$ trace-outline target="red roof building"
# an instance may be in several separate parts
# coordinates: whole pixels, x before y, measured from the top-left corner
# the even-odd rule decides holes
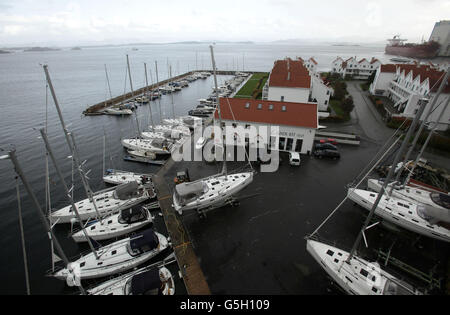
[[[316,103],[295,103],[264,100],[254,100],[235,98],[220,98],[221,115],[223,120],[233,120],[245,122],[251,122],[270,125],[280,125],[296,127],[318,129],[318,112]],[[218,119],[218,114],[216,110],[214,118]]]
[[[269,87],[283,87],[300,88],[304,88],[309,89],[311,86],[311,78],[308,70],[304,65],[302,61],[298,60],[293,60],[289,58],[283,60],[279,60],[275,62],[273,69],[270,76]]]

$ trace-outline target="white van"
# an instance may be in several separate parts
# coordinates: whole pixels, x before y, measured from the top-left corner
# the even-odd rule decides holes
[[[290,165],[295,166],[300,166],[300,154],[296,152],[289,152],[289,161]]]

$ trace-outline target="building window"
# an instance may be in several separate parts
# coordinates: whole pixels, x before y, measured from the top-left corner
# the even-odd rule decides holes
[[[269,110],[273,110],[274,109],[274,105],[272,104],[269,105]]]
[[[328,100],[325,100],[325,105],[329,104],[328,103]]]
[[[262,104],[258,104],[257,109],[260,110],[262,109]]]
[[[302,149],[303,141],[302,139],[297,139],[296,144],[295,152],[296,152],[300,153]]]
[[[248,109],[250,108],[250,103],[246,103],[245,108]]]
[[[234,123],[232,124],[233,128],[236,128],[238,126],[236,125],[238,124]]]
[[[285,97],[283,96],[281,96],[281,102],[284,102]]]
[[[327,95],[331,94],[330,93],[329,89],[328,91],[327,89]]]
[[[282,137],[280,137],[279,140],[279,150],[284,150],[286,142],[286,138]]]
[[[248,123],[246,126],[245,124],[245,129],[250,129],[250,125]]]
[[[282,107],[282,111],[285,112],[287,111],[286,107],[284,104]]]

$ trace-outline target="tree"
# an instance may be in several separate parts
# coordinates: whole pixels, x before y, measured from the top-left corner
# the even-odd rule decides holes
[[[346,113],[350,113],[354,108],[354,102],[351,96],[348,97],[343,100],[341,107]]]

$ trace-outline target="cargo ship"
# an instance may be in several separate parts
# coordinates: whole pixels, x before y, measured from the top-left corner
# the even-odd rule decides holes
[[[386,54],[407,57],[411,58],[426,59],[430,59],[436,57],[438,53],[441,45],[437,42],[433,41],[426,42],[421,44],[405,43],[408,40],[404,39],[400,39],[400,36],[396,35],[392,39],[388,39],[389,43],[386,47],[385,52]]]

